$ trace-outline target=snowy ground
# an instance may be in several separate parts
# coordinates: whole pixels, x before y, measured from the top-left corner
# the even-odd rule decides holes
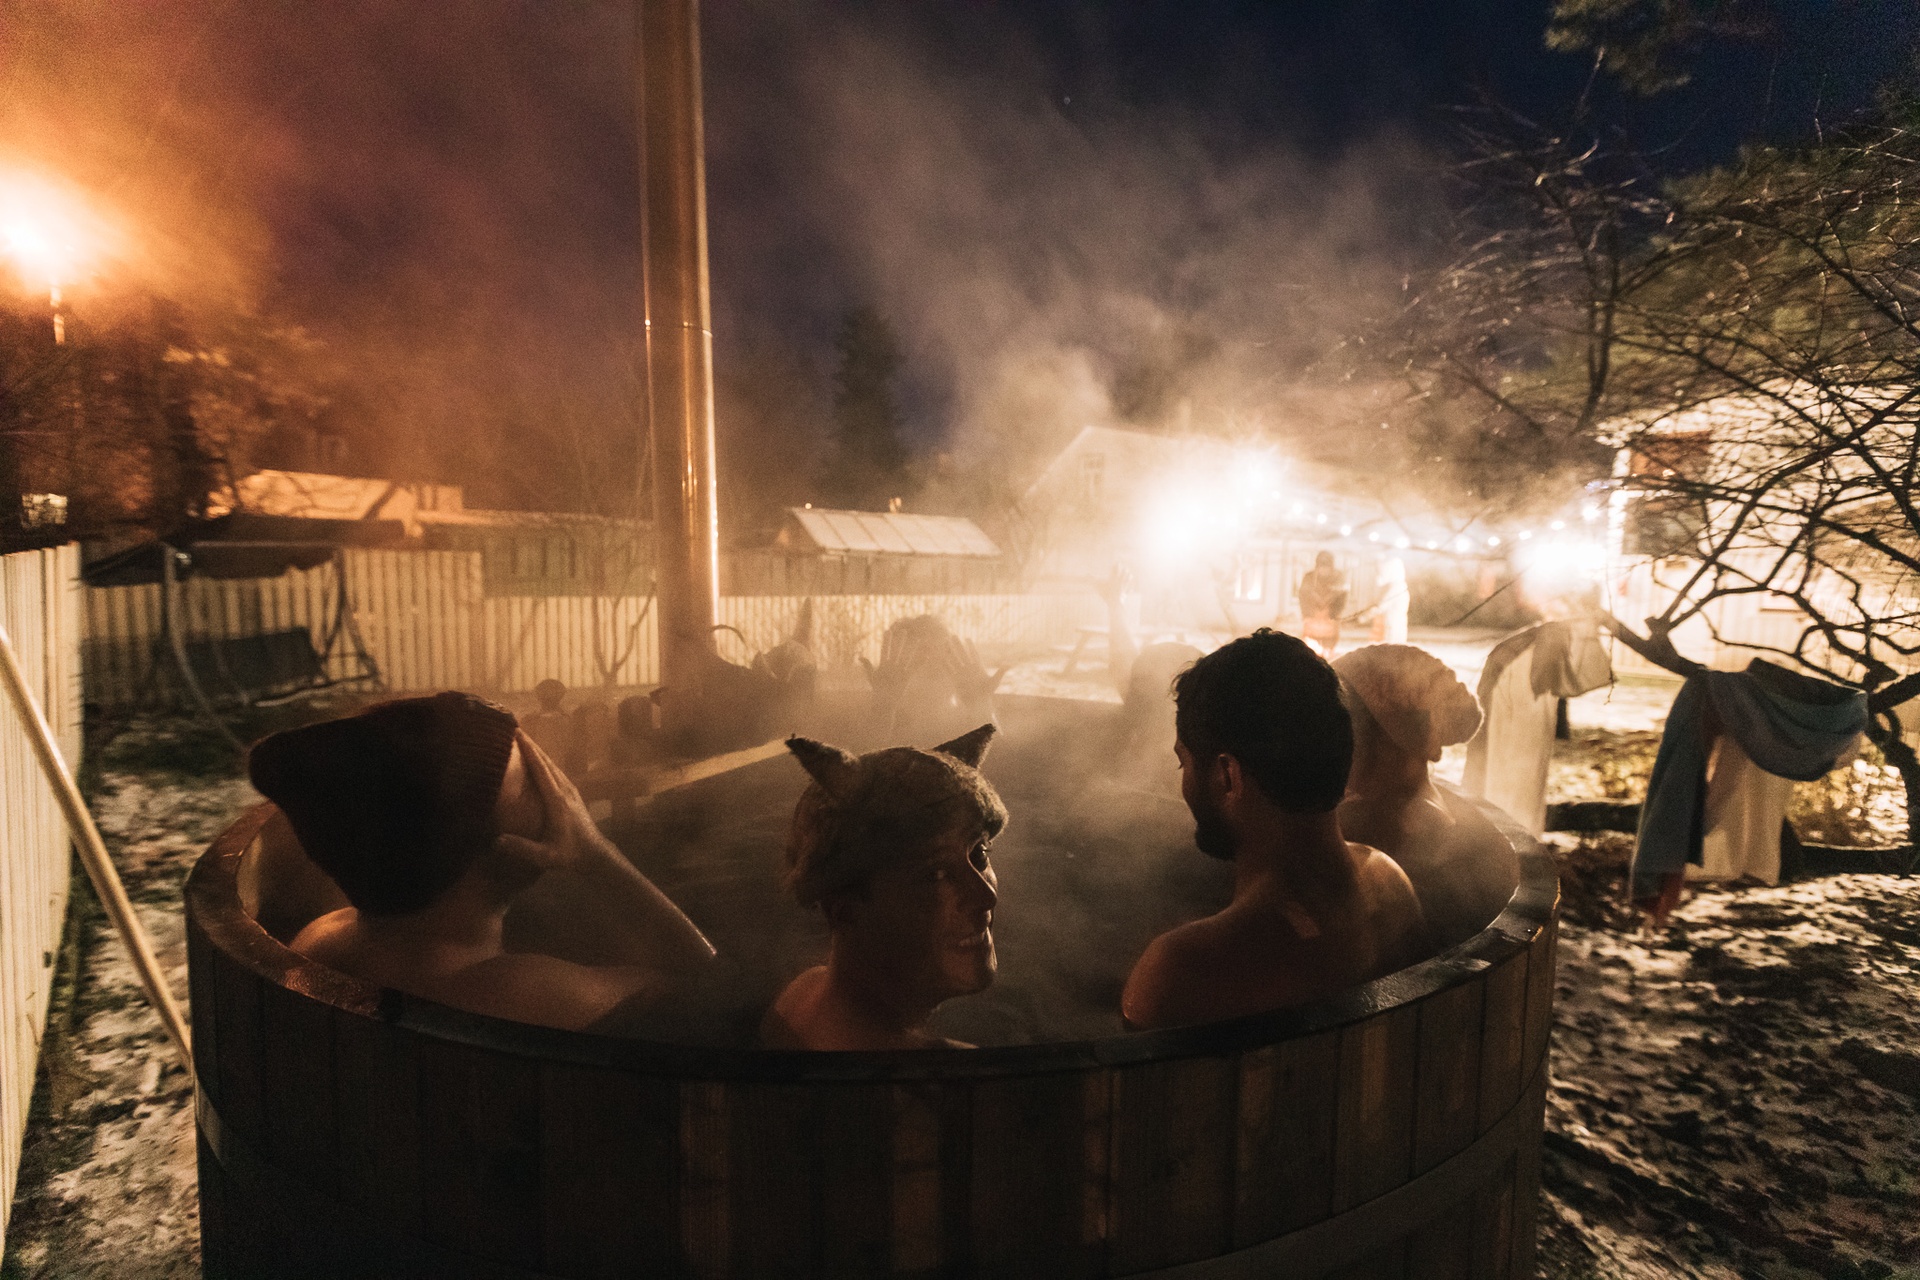
[[[81,880],[68,922],[79,964],[55,1000],[0,1277],[152,1279],[198,1277],[198,1229],[190,1082],[147,1003],[118,940]],[[145,772],[103,774],[93,792],[92,808],[179,1000],[186,1005],[186,956],[180,909],[181,885],[194,858],[243,806],[257,799],[243,780]]]
[[[1881,876],[1835,877],[1779,887],[1702,893],[1681,908],[1671,929],[1657,937],[1627,934],[1617,895],[1625,836],[1579,842],[1558,837],[1571,888],[1561,940],[1548,1143],[1542,1273],[1549,1276],[1879,1277],[1920,1275],[1920,1008],[1920,883]]]
[[[1683,907],[1668,933],[1640,936],[1618,904],[1629,839],[1552,837],[1564,871],[1565,902],[1542,1215],[1541,1275],[1556,1277],[1920,1277],[1920,883],[1881,876],[1838,877],[1781,887],[1702,892]],[[77,972],[58,997],[1,1277],[184,1277],[198,1274],[190,1091],[98,911],[77,911]],[[101,824],[184,1000],[178,888],[192,859],[252,795],[234,776],[176,771],[194,753],[162,743],[156,748],[109,753],[93,802]],[[1673,684],[1646,680],[1577,699],[1552,782],[1555,800],[1636,799]],[[1885,819],[1885,788],[1851,770],[1809,806],[1847,826],[1849,808]],[[1063,694],[1057,654],[1009,675],[1016,692]],[[1446,637],[1434,646],[1471,684],[1485,639]]]

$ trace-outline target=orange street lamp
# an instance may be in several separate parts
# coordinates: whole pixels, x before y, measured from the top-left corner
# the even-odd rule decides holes
[[[47,290],[56,344],[65,341],[65,320],[62,310],[62,288],[83,278],[92,262],[100,256],[110,236],[106,224],[74,193],[42,177],[23,170],[0,170],[0,256],[5,258],[25,285]]]

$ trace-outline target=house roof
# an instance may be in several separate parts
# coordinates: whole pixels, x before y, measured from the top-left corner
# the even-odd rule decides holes
[[[837,510],[809,507],[788,509],[796,525],[819,550],[828,552],[970,557],[995,557],[1001,550],[972,520],[961,517]]]

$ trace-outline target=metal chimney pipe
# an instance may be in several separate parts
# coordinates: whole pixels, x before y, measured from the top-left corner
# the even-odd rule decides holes
[[[718,589],[718,531],[699,11],[698,0],[637,0],[637,102],[642,192],[642,284],[645,331],[644,404],[651,452],[662,685],[686,697],[669,698],[663,708],[671,721],[696,714],[705,674],[713,662]]]

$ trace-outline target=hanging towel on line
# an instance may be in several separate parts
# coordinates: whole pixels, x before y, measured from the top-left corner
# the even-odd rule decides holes
[[[1641,812],[1632,875],[1632,895],[1640,901],[1658,896],[1667,877],[1682,874],[1689,864],[1701,865],[1708,817],[1708,759],[1715,739],[1725,734],[1752,765],[1777,778],[1809,782],[1825,775],[1851,748],[1868,723],[1866,695],[1755,658],[1743,672],[1704,672],[1688,679],[1677,694],[1666,723]]]
[[[1545,831],[1547,778],[1553,747],[1557,701],[1578,696],[1612,682],[1612,668],[1596,622],[1580,620],[1541,623],[1504,638],[1490,652],[1476,689],[1486,719],[1469,744],[1462,789],[1495,805],[1536,836]]]

